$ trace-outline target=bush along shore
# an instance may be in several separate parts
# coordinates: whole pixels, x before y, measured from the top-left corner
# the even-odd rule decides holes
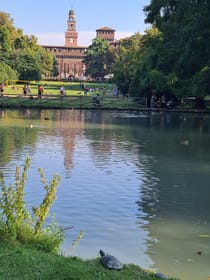
[[[127,279],[132,280],[173,279],[159,273],[156,274],[148,272],[133,264],[125,265],[119,270],[108,269],[102,265],[99,254],[95,259],[89,260],[85,260],[75,257],[66,257],[59,253],[59,248],[64,238],[64,233],[65,229],[60,228],[54,220],[46,228],[43,224],[56,197],[56,191],[61,179],[57,174],[53,175],[52,180],[48,183],[43,172],[39,167],[38,171],[44,188],[46,193],[43,199],[39,205],[29,210],[26,207],[24,187],[28,176],[28,170],[30,166],[31,158],[27,157],[23,166],[23,171],[18,165],[16,168],[14,185],[5,186],[4,174],[0,172],[0,186],[1,190],[0,205],[0,280],[29,279],[41,279],[45,280],[49,279],[70,280],[117,279],[122,280]]]

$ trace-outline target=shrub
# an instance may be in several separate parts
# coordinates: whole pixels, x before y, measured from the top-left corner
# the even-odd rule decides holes
[[[26,208],[26,204],[24,200],[24,189],[31,160],[30,157],[27,156],[22,173],[19,166],[16,167],[14,186],[10,184],[6,187],[3,172],[0,173],[0,186],[1,190],[0,205],[0,241],[3,242],[8,241],[28,245],[47,252],[57,252],[64,237],[63,230],[54,222],[45,228],[44,225],[45,220],[49,213],[49,210],[53,203],[56,197],[56,188],[60,181],[60,177],[57,175],[53,175],[52,179],[48,185],[41,167],[38,171],[41,177],[41,181],[46,192],[45,196],[41,203],[30,211]]]

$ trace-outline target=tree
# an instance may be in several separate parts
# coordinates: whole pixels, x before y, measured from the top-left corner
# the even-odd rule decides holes
[[[37,37],[33,36],[24,35],[22,29],[16,29],[13,24],[13,21],[8,13],[0,12],[0,62],[4,62],[4,64],[8,65],[7,70],[11,68],[14,70],[14,75],[11,75],[10,80],[15,75],[21,79],[32,80],[41,80],[42,76],[52,72],[53,66],[53,56],[49,53],[43,48],[37,44]],[[9,78],[5,75],[5,71],[1,70],[0,76]]]
[[[35,52],[35,58],[37,62],[37,65],[40,70],[41,74],[45,76],[49,76],[50,73],[52,73],[54,65],[54,59],[55,59],[53,55],[49,52],[43,48],[39,46]]]
[[[15,58],[13,65],[14,68],[17,69],[20,74],[20,79],[39,80],[41,79],[42,75],[46,75],[52,72],[53,64],[53,55],[48,52],[43,48],[37,44],[37,39],[34,35],[30,36],[21,34],[14,42],[15,51],[12,53]]]
[[[157,67],[158,65],[163,64],[163,56],[159,56],[163,51],[163,40],[162,33],[156,28],[151,28],[145,32],[145,34],[141,36],[139,44],[138,59],[136,63],[136,71],[133,73],[131,83],[131,92],[133,96],[139,96],[144,97],[150,99],[153,93],[160,96],[167,91],[167,75],[163,73],[163,69],[161,67]]]
[[[15,38],[17,38],[19,35],[21,31],[20,29],[16,29],[13,24],[13,20],[10,16],[9,14],[5,13],[0,11],[0,44],[1,60],[4,60],[4,57],[7,56],[12,51]]]
[[[21,50],[16,53],[13,54],[12,57],[13,58],[11,64],[14,69],[16,69],[19,74],[19,79],[24,80],[40,80],[41,78],[41,68],[40,68],[32,51],[28,50]]]
[[[209,75],[209,71],[203,71],[203,69],[208,69],[210,65],[209,54],[210,49],[209,45],[210,31],[209,27],[210,23],[209,13],[210,11],[210,2],[205,0],[188,0],[184,1],[166,0],[152,0],[150,5],[145,7],[146,18],[145,22],[150,23],[162,33],[163,40],[162,42],[163,46],[162,51],[158,53],[158,63],[152,67],[163,72],[164,74],[174,78],[175,83],[170,83],[170,90],[177,96],[182,97],[193,94],[196,98],[203,98],[207,95],[209,90],[207,86],[203,87],[203,90],[197,90],[198,86],[195,85],[202,80],[202,84],[207,85],[210,77]],[[161,57],[163,63],[161,63]]]
[[[18,76],[17,72],[10,67],[10,66],[3,62],[0,62],[0,83],[2,83],[8,80],[15,80],[19,77]]]
[[[138,33],[128,38],[130,39],[124,39],[120,40],[119,47],[116,49],[115,54],[115,60],[113,69],[114,79],[114,80],[122,94],[126,94],[131,93],[131,87],[130,89],[132,79],[136,72],[139,59],[139,52],[141,35]]]
[[[85,53],[85,57],[83,61],[86,66],[86,75],[89,76],[94,79],[103,79],[105,75],[111,73],[112,67],[112,66],[114,59],[112,54],[110,45],[108,41],[99,37],[98,37],[94,39],[92,43],[88,48]]]
[[[0,47],[1,55],[2,57],[5,53],[5,55],[11,51],[11,46],[10,39],[9,30],[3,26],[0,26]]]

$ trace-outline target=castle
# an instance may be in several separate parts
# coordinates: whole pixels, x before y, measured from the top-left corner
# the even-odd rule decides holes
[[[85,66],[82,61],[83,61],[85,51],[86,51],[87,47],[82,46],[78,46],[78,33],[76,29],[76,20],[75,13],[73,9],[71,9],[68,14],[67,29],[65,33],[65,46],[51,46],[47,45],[41,46],[54,55],[57,61],[58,76],[56,77],[59,79],[83,79],[85,71]],[[103,27],[96,30],[96,37],[100,37],[107,40],[115,46],[117,43],[115,40],[115,30],[108,27]],[[50,78],[49,76],[45,78]]]

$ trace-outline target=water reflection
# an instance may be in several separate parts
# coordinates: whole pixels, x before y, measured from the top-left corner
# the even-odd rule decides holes
[[[42,197],[43,191],[38,184],[40,180],[36,173],[37,168],[41,166],[48,177],[57,172],[62,178],[62,183],[58,191],[58,197],[52,210],[56,213],[59,223],[66,227],[73,225],[75,230],[67,233],[67,237],[63,248],[66,252],[86,258],[96,257],[101,246],[107,251],[118,256],[122,261],[136,263],[147,269],[159,270],[169,275],[177,276],[184,280],[192,280],[205,279],[210,276],[209,267],[210,252],[209,239],[200,237],[200,235],[209,234],[210,214],[209,192],[210,167],[209,158],[210,150],[209,115],[198,115],[163,113],[144,114],[125,112],[88,111],[70,110],[6,110],[1,112],[0,125],[0,162],[1,168],[10,179],[16,163],[22,163],[26,155],[30,155],[32,159],[32,170],[29,178],[34,185],[32,190],[29,185],[27,195],[29,204],[35,205]],[[84,229],[85,235],[78,248],[72,250],[71,242],[80,229]]]
[[[62,144],[64,152],[64,163],[66,175],[68,177],[70,176],[72,168],[73,168],[73,154],[74,154],[76,138],[83,135],[82,134],[84,129],[84,120],[81,111],[68,110],[66,111],[58,110],[53,117],[56,121],[54,126],[53,131],[57,136],[61,138],[63,142]]]
[[[208,277],[210,272],[208,265],[210,254],[209,245],[209,241],[199,236],[204,232],[209,232],[209,226],[210,222],[209,213],[209,196],[210,192],[209,179],[210,164],[208,159],[209,157],[209,142],[208,125],[209,118],[206,116],[193,118],[189,116],[180,117],[179,127],[175,126],[176,130],[167,130],[164,139],[159,138],[159,133],[152,132],[152,143],[145,147],[147,157],[147,161],[144,165],[146,175],[140,190],[141,196],[138,201],[139,217],[139,225],[149,232],[150,236],[147,241],[147,253],[154,262],[154,268],[162,270],[169,274],[176,275],[183,279],[204,279]],[[164,124],[163,128],[161,119],[159,128],[167,129]],[[188,139],[187,144],[183,143],[181,139]],[[160,145],[159,149],[155,145]],[[142,224],[142,219],[145,220]],[[157,119],[155,125],[157,126]]]

